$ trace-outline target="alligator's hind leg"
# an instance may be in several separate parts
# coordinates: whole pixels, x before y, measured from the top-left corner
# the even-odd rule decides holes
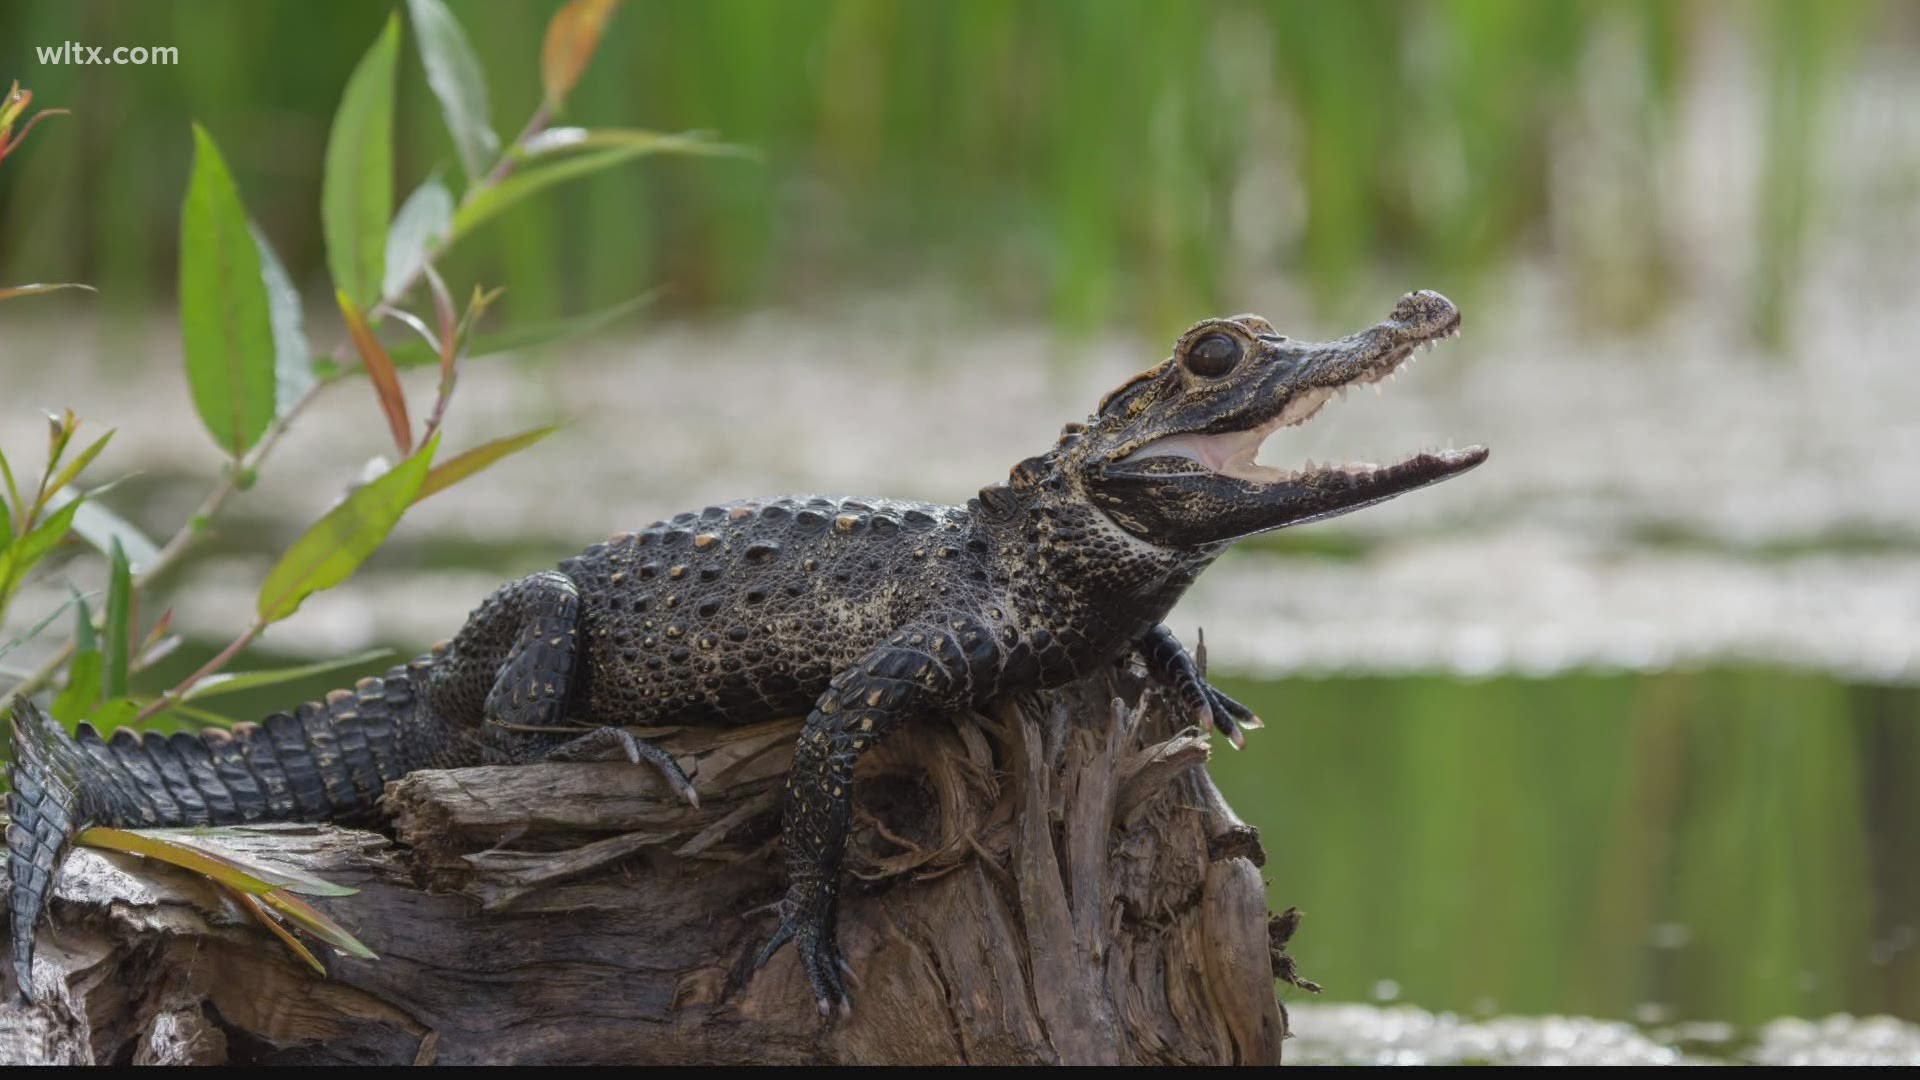
[[[1243,748],[1245,739],[1241,728],[1256,729],[1265,725],[1251,710],[1210,685],[1203,677],[1194,658],[1165,624],[1159,624],[1150,631],[1136,644],[1154,680],[1174,691],[1195,724],[1201,728],[1214,727],[1236,748]]]
[[[616,727],[582,729],[568,721],[568,709],[579,688],[578,647],[582,603],[573,581],[561,573],[546,570],[501,587],[476,609],[450,644],[444,663],[435,671],[431,694],[438,715],[469,723],[482,722],[508,735],[521,757],[543,760],[625,760],[655,766],[679,795],[697,806],[691,782],[668,754]],[[584,729],[581,736],[555,745],[555,737]]]
[[[434,712],[448,723],[476,725],[485,723],[510,731],[537,732],[562,726],[573,683],[581,603],[575,583],[558,572],[546,571],[512,582],[495,591],[476,609],[450,643],[442,663],[432,673],[429,693]]]

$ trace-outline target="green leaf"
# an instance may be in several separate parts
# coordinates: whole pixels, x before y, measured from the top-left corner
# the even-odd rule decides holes
[[[100,733],[104,735],[134,722],[143,706],[143,701],[130,697],[120,697],[107,700],[94,709],[91,716],[86,718]]]
[[[0,301],[16,297],[42,294],[67,289],[79,289],[91,292],[98,292],[92,286],[79,283],[35,283],[26,285],[7,287],[0,287]]]
[[[291,889],[276,889],[260,896],[259,900],[299,926],[341,952],[361,959],[378,960],[377,955],[342,927],[317,909],[299,899]]]
[[[635,313],[653,301],[654,295],[650,293],[600,310],[579,315],[532,323],[491,334],[475,335],[468,344],[467,359],[475,359],[518,351],[594,333]],[[391,349],[388,354],[395,366],[401,368],[420,366],[437,363],[439,358],[432,348],[420,343],[409,341]]]
[[[487,90],[482,70],[460,25],[441,0],[407,0],[429,86],[440,103],[446,124],[470,181],[482,178],[498,155],[501,143],[491,124]]]
[[[394,80],[399,46],[399,19],[395,13],[350,78],[332,124],[325,156],[321,214],[330,270],[336,286],[364,310],[379,303],[385,267],[385,239],[392,206]]]
[[[171,717],[205,727],[231,728],[235,722],[232,718],[175,700],[158,717]]]
[[[263,622],[274,623],[293,614],[307,596],[342,582],[383,542],[415,497],[429,469],[440,438],[438,433],[423,446],[383,475],[356,490],[299,538],[269,573],[258,596],[257,610]]]
[[[305,397],[317,380],[312,363],[312,349],[303,326],[304,311],[299,293],[268,239],[256,226],[251,231],[259,254],[262,281],[268,297],[274,352],[275,386],[275,416],[284,417]]]
[[[52,479],[43,491],[42,499],[51,499],[77,477],[104,449],[115,433],[111,430],[86,448],[82,453],[64,466]]]
[[[108,697],[124,696],[127,692],[131,630],[131,610],[132,596],[131,573],[127,557],[118,541],[112,543],[109,558],[109,584],[106,612],[105,665],[102,673],[101,692]]]
[[[339,659],[288,668],[252,672],[215,674],[201,680],[185,693],[183,700],[192,701],[214,696],[295,681],[336,671],[352,669],[390,657],[392,650],[376,649]]]
[[[98,651],[98,637],[93,622],[93,616],[84,595],[70,585],[72,592],[70,603],[77,605],[74,645],[78,652]]]
[[[0,660],[4,658],[18,647],[34,639],[56,620],[68,607],[80,602],[84,616],[84,602],[77,593],[22,634],[0,646]]]
[[[173,842],[219,855],[277,888],[307,896],[343,897],[356,895],[360,890],[326,881],[295,867],[267,861],[258,857],[239,854],[220,844],[223,839],[242,844],[250,838],[257,842],[260,832],[243,826],[198,826],[178,829],[144,830],[150,835],[160,835]]]
[[[402,206],[387,234],[385,252],[383,296],[397,297],[417,279],[433,254],[450,235],[453,206],[452,196],[438,177],[430,177],[413,192]]]
[[[0,477],[4,478],[8,501],[8,509],[23,509],[19,492],[14,475],[4,452],[0,452]],[[9,519],[7,537],[12,538],[12,523]]]
[[[602,133],[611,139],[604,148],[585,153],[532,158],[530,168],[510,176],[493,187],[476,191],[460,206],[454,217],[453,236],[456,241],[470,234],[476,227],[526,198],[553,185],[602,170],[642,156],[659,153],[734,155],[740,151],[697,134],[671,134],[641,131],[628,131],[621,133]]]
[[[503,458],[538,442],[559,429],[561,425],[552,425],[531,430],[520,434],[491,441],[463,452],[435,466],[428,474],[413,501],[418,502],[483,470]]]
[[[29,533],[16,539],[6,552],[0,554],[0,604],[4,603],[32,568],[54,548],[70,529],[71,521],[82,501],[75,499],[52,513]]]
[[[236,460],[248,450],[273,420],[275,409],[275,353],[267,290],[262,283],[260,260],[236,187],[215,142],[204,129],[195,124],[196,160],[181,215],[180,314],[187,371],[196,409],[218,445]]]
[[[70,729],[74,724],[87,717],[101,699],[104,657],[97,649],[77,652],[70,664],[68,684],[54,700],[50,709],[54,718]]]

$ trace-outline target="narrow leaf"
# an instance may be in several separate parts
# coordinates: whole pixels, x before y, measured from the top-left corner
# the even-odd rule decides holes
[[[105,663],[101,677],[100,690],[105,697],[117,697],[126,695],[131,643],[131,611],[132,595],[131,572],[127,556],[117,541],[112,543],[109,558],[109,586],[107,599],[104,650]]]
[[[195,162],[181,216],[180,315],[186,364],[196,410],[218,445],[236,460],[246,452],[272,421],[275,413],[275,348],[267,291],[262,281],[260,259],[236,187],[214,141],[204,129],[195,124]]]
[[[628,138],[608,148],[575,155],[533,159],[540,163],[507,178],[495,186],[477,191],[460,206],[454,215],[453,236],[456,241],[468,235],[481,224],[535,193],[567,180],[591,174],[645,155],[658,153],[737,154],[737,149],[702,136],[641,132],[630,132]]]
[[[542,83],[548,108],[557,111],[583,75],[599,44],[615,4],[615,0],[573,0],[554,15],[548,26],[541,54]]]
[[[429,86],[440,103],[446,124],[470,180],[479,180],[491,166],[500,151],[499,139],[491,124],[487,90],[480,65],[462,28],[441,0],[407,0]]]
[[[336,949],[360,959],[377,960],[378,956],[351,934],[329,917],[287,890],[277,889],[260,895],[259,899],[299,926]]]
[[[228,893],[232,896],[312,970],[324,977],[327,973],[325,967],[302,942],[283,926],[278,915],[261,902],[259,897],[229,888]]]
[[[63,488],[74,480],[104,449],[115,433],[110,431],[89,446],[78,456],[64,466],[43,491],[43,499],[51,499]]]
[[[75,839],[76,844],[104,850],[114,850],[142,856],[190,870],[238,892],[260,896],[272,891],[278,886],[239,864],[229,856],[190,846],[158,834],[158,830],[128,830],[95,826],[82,831]]]
[[[434,253],[449,238],[454,209],[452,197],[443,183],[436,177],[431,177],[418,187],[402,205],[387,235],[385,250],[383,296],[398,298],[423,271]]]
[[[69,607],[80,602],[84,611],[84,603],[79,594],[75,594],[22,634],[0,645],[0,660],[4,658],[18,647],[31,641],[44,631]]]
[[[95,288],[89,285],[78,283],[35,283],[24,285],[0,288],[0,301],[17,297],[42,294],[67,289],[79,289],[91,292],[98,292]]]
[[[96,650],[84,650],[76,653],[69,667],[69,683],[55,698],[50,709],[54,719],[69,727],[88,716],[102,697],[103,654]]]
[[[344,581],[384,540],[412,502],[429,469],[440,439],[437,434],[417,452],[380,477],[357,489],[299,538],[269,573],[259,593],[257,609],[262,619],[271,624],[292,615],[308,595]]]
[[[483,470],[505,457],[533,445],[559,429],[560,424],[535,429],[516,435],[495,440],[470,449],[440,463],[430,471],[415,498],[418,502]]]
[[[223,844],[223,839],[242,844],[249,838],[257,839],[261,832],[244,826],[197,826],[188,828],[143,830],[144,834],[158,836],[171,843],[196,850],[218,859],[265,882],[273,888],[309,896],[342,897],[356,895],[359,890],[329,882],[291,865],[286,865],[257,856],[240,854]]]
[[[330,270],[337,288],[363,309],[372,307],[380,298],[385,266],[385,236],[392,211],[393,115],[394,84],[400,32],[397,13],[388,23],[351,76],[333,121],[326,150],[322,196],[322,220]]]
[[[89,499],[82,504],[72,520],[72,528],[75,533],[105,555],[116,542],[121,546],[134,573],[142,573],[158,556],[158,547],[135,526],[99,502]]]
[[[0,478],[4,478],[9,510],[23,510],[22,502],[15,478],[4,452],[0,450]],[[9,523],[8,536],[12,535],[11,519]]]
[[[387,418],[394,442],[402,455],[410,454],[412,447],[411,425],[405,398],[393,363],[353,302],[344,292],[338,292],[337,299],[354,345],[374,386],[380,406]]]
[[[537,322],[491,334],[476,335],[472,338],[467,351],[469,359],[504,354],[593,334],[634,314],[653,301],[654,295],[647,294],[601,310],[557,319]],[[398,367],[419,366],[437,362],[432,351],[409,343],[393,350],[392,358]]]
[[[76,499],[55,511],[27,534],[18,538],[5,553],[0,553],[0,580],[7,592],[16,587],[35,564],[54,548],[70,529],[72,518],[83,501]],[[0,592],[0,604],[7,596]]]
[[[274,347],[275,381],[275,416],[284,417],[305,397],[316,381],[312,363],[312,349],[303,326],[304,311],[299,293],[268,239],[256,226],[251,231],[259,254],[262,278],[269,300],[269,311]]]
[[[208,710],[185,704],[180,701],[175,701],[170,704],[162,715],[170,715],[203,727],[231,728],[235,722],[232,718]]]
[[[72,592],[71,602],[77,606],[74,645],[77,652],[97,651],[99,646],[97,632],[93,622],[93,615],[84,595],[70,585]]]
[[[184,700],[193,701],[224,694],[294,681],[342,670],[348,670],[391,657],[391,650],[375,649],[340,659],[287,668],[252,672],[215,674],[201,680],[186,693]]]

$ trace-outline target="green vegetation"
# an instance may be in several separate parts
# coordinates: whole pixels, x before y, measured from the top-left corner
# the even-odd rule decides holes
[[[514,284],[507,300],[517,317],[540,318],[623,300],[660,281],[686,307],[817,299],[821,289],[925,281],[980,309],[1046,315],[1073,329],[1120,318],[1159,335],[1223,304],[1248,303],[1247,287],[1278,271],[1303,274],[1337,306],[1383,261],[1395,264],[1395,282],[1436,280],[1468,293],[1475,274],[1541,247],[1590,279],[1580,293],[1608,315],[1646,314],[1669,290],[1673,239],[1659,176],[1672,165],[1679,89],[1729,40],[1758,59],[1764,90],[1757,160],[1737,166],[1763,179],[1750,315],[1763,337],[1781,335],[1818,192],[1822,110],[1854,47],[1892,16],[1874,0],[1693,5],[1652,0],[1227,0],[1081,0],[894,3],[890,0],[719,0],[709,3],[630,2],[611,14],[597,61],[565,105],[568,123],[641,123],[659,130],[716,130],[765,152],[765,162],[605,173],[575,198],[517,207],[451,261],[452,273]],[[93,280],[125,311],[163,294],[177,184],[187,173],[178,117],[191,115],[226,138],[241,190],[274,194],[255,207],[300,284],[313,284],[323,263],[357,303],[368,303],[377,251],[348,256],[333,234],[356,216],[332,188],[321,220],[310,213],[327,148],[385,145],[326,137],[337,91],[395,5],[379,0],[325,4],[208,0],[118,4],[96,1],[0,7],[0,64],[87,117],[0,185],[0,278]],[[490,111],[531,109],[550,96],[529,53],[555,3],[451,4],[457,26],[438,4],[406,4],[448,58],[399,67],[393,149],[402,175],[471,174],[491,144]],[[37,65],[31,47],[69,40],[180,47],[179,66],[110,69]],[[1612,185],[1578,229],[1555,226],[1553,200],[1585,202],[1589,188],[1552,189],[1569,145],[1607,154],[1611,167],[1580,182]],[[355,87],[385,84],[394,67],[389,58],[358,71]],[[487,94],[471,94],[479,64],[464,57],[466,40],[491,76]]]
[[[0,454],[5,500],[0,520],[0,617],[26,577],[72,533],[107,554],[104,610],[97,616],[81,594],[0,649],[0,658],[50,630],[70,606],[77,610],[72,639],[9,689],[14,694],[54,688],[53,716],[65,725],[187,727],[224,721],[191,701],[226,692],[316,676],[312,667],[233,675],[222,670],[270,626],[293,615],[307,597],[345,581],[389,536],[409,507],[552,433],[552,425],[498,438],[436,461],[461,361],[475,343],[474,331],[498,294],[476,285],[463,313],[437,267],[447,252],[489,218],[537,191],[649,154],[712,150],[707,141],[635,131],[553,127],[551,121],[593,58],[610,0],[577,0],[555,18],[540,55],[548,93],[520,135],[503,148],[488,126],[485,83],[457,23],[438,0],[410,0],[411,17],[429,30],[418,41],[449,127],[467,155],[468,175],[458,200],[434,177],[396,215],[393,204],[395,74],[402,37],[399,16],[389,19],[345,86],[325,156],[320,215],[345,336],[324,364],[309,345],[300,302],[265,230],[254,227],[235,177],[209,128],[194,124],[192,166],[179,216],[179,316],[187,377],[198,417],[227,459],[223,474],[194,514],[162,545],[115,517],[95,514],[99,528],[81,528],[78,514],[100,487],[82,488],[81,477],[109,445],[111,431],[73,452],[80,423],[71,411],[51,418],[44,466],[34,486],[20,484],[8,459]],[[163,690],[134,683],[177,645],[166,613],[142,620],[138,603],[150,583],[198,543],[233,494],[254,484],[275,445],[315,395],[354,372],[366,373],[393,438],[397,463],[351,490],[281,554],[260,585],[255,616],[229,644]],[[416,427],[381,324],[418,335],[441,374],[431,413]],[[27,116],[33,96],[16,85],[0,106],[0,158],[11,156],[39,116]],[[549,324],[556,335],[599,323],[590,317]],[[536,340],[523,325],[507,334],[522,343]],[[41,290],[15,288],[3,300]]]

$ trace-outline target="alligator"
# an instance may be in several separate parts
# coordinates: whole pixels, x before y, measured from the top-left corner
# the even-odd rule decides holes
[[[591,546],[557,567],[505,585],[482,603],[453,638],[416,660],[259,723],[164,736],[119,729],[106,738],[84,723],[72,737],[24,698],[15,703],[8,842],[14,967],[20,993],[31,996],[34,932],[64,853],[83,827],[209,826],[269,820],[350,821],[375,817],[385,784],[417,769],[538,761],[623,759],[657,768],[681,796],[697,804],[697,791],[670,756],[625,730],[655,723],[736,725],[807,713],[783,796],[782,844],[788,880],[775,932],[752,961],[755,968],[792,941],[821,1013],[851,1008],[834,928],[857,760],[904,721],[952,714],[1026,692],[1060,686],[1136,657],[1199,729],[1216,731],[1238,748],[1259,719],[1211,685],[1163,620],[1191,583],[1236,539],[1345,513],[1467,471],[1487,458],[1484,447],[1420,453],[1392,465],[1321,465],[1288,472],[1254,462],[1267,435],[1308,421],[1336,394],[1390,377],[1421,347],[1458,333],[1460,313],[1444,296],[1421,290],[1401,298],[1385,322],[1331,343],[1296,343],[1253,314],[1202,321],[1180,336],[1169,358],[1108,392],[1085,423],[1067,423],[1052,449],[1022,461],[963,505],[800,495],[709,506]]]

